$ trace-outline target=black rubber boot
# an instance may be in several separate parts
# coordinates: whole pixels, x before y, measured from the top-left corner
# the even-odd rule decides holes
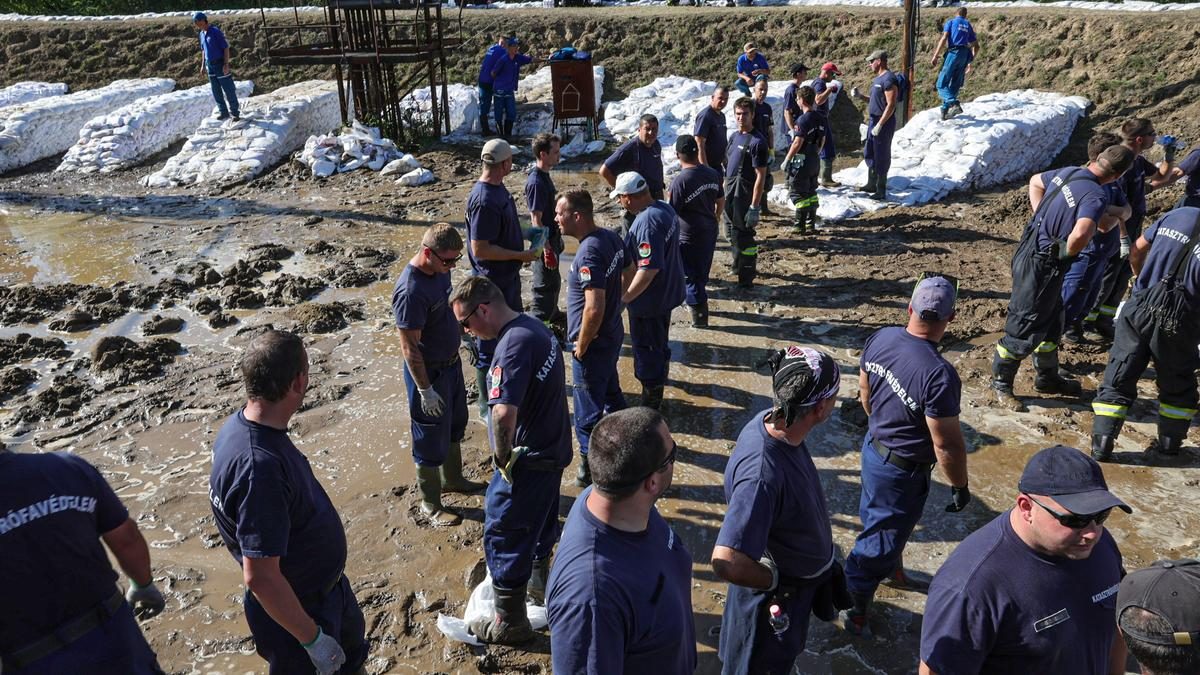
[[[1180,454],[1185,440],[1183,437],[1163,435],[1159,435],[1154,448],[1157,453],[1167,456],[1176,456]]]
[[[1027,410],[1025,406],[1014,394],[1014,381],[1020,366],[1020,361],[1002,358],[998,353],[994,353],[992,364],[992,372],[993,376],[991,386],[996,395],[997,403],[1004,408],[1016,412],[1023,412]]]
[[[887,201],[886,186],[887,188],[887,173],[876,173],[875,191],[871,195],[873,199],[880,201]]]
[[[817,215],[818,206],[809,206],[807,209],[807,232],[814,235],[818,229],[819,219]]]
[[[1171,456],[1178,455],[1181,451],[1191,424],[1191,420],[1182,420],[1160,417],[1158,421],[1158,436],[1155,449],[1159,454]]]
[[[577,487],[584,488],[592,484],[592,480],[590,471],[590,467],[588,463],[586,454],[580,453],[580,462],[574,482]]]
[[[536,605],[545,606],[545,598],[546,586],[551,565],[551,558],[548,557],[543,559],[534,559],[532,573],[528,585],[528,596]]]
[[[707,301],[705,301],[695,305],[696,313],[693,315],[694,319],[694,326],[700,328],[707,328],[709,324],[709,309]]]
[[[859,637],[869,638],[872,636],[868,622],[870,606],[874,596],[851,593],[851,597],[854,603],[852,608],[844,611],[842,616],[843,620],[843,627],[845,631]]]
[[[1084,334],[1083,325],[1083,321],[1077,321],[1067,326],[1062,336],[1064,341],[1076,344],[1082,343],[1086,341]]]
[[[487,488],[487,484],[485,483],[471,481],[465,478],[462,472],[461,442],[451,441],[446,459],[440,469],[442,492],[468,494],[475,494]]]
[[[1093,434],[1091,437],[1091,454],[1092,458],[1099,462],[1107,462],[1111,460],[1115,447],[1115,443],[1116,437],[1103,434]]]
[[[641,404],[642,406],[651,408],[655,410],[660,410],[664,395],[664,385],[650,386],[643,385],[642,389]]]
[[[532,628],[528,620],[525,601],[526,597],[526,586],[513,589],[504,589],[493,585],[495,600],[495,612],[492,618],[485,617],[471,622],[468,627],[471,634],[488,643],[512,645],[522,644],[535,638],[537,634]]]
[[[876,190],[877,175],[873,168],[868,168],[868,176],[866,184],[856,191],[862,193],[873,194]]]
[[[1079,382],[1064,375],[1059,368],[1059,350],[1056,348],[1047,352],[1035,351],[1033,358],[1036,373],[1034,387],[1040,393],[1053,394],[1077,397],[1082,393],[1082,388]]]
[[[832,176],[833,165],[832,160],[821,160],[821,172],[819,180],[819,184],[824,187],[839,187],[840,183],[834,180]]]
[[[441,503],[441,480],[440,467],[426,466],[417,465],[416,469],[418,490],[421,497],[420,510],[431,522],[435,526],[454,526],[461,524],[461,516],[447,511]]]
[[[481,135],[486,136],[493,135],[489,125],[488,116],[481,114],[479,118],[480,125],[481,129]]]
[[[513,140],[513,132],[514,120],[505,120],[504,125],[503,139],[508,140]]]

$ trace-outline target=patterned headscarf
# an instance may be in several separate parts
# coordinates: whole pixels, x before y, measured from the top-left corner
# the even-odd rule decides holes
[[[767,358],[767,363],[771,368],[773,380],[774,413],[784,418],[786,424],[790,425],[795,420],[798,409],[814,405],[836,395],[839,389],[841,376],[839,367],[830,355],[812,348],[793,345],[776,351]],[[786,389],[791,389],[788,400],[783,400],[781,394]]]

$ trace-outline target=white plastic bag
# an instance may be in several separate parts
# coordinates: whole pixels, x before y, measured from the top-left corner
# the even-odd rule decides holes
[[[493,617],[495,612],[495,599],[490,574],[473,590],[466,606],[463,619],[439,613],[437,619],[437,627],[442,634],[454,640],[477,646],[485,644],[468,631],[467,625],[476,619]],[[526,612],[533,630],[541,630],[548,624],[546,607],[535,605],[527,597]]]

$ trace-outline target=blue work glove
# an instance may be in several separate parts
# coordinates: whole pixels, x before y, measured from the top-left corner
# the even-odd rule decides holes
[[[962,488],[952,487],[952,502],[945,507],[945,512],[952,513],[956,513],[962,511],[971,500],[971,495],[968,486],[964,485]]]
[[[1166,147],[1171,147],[1177,145],[1177,140],[1175,136],[1169,135],[1164,135],[1159,137],[1157,143]]]
[[[314,666],[318,675],[335,675],[345,662],[346,658],[344,651],[335,639],[325,634],[319,626],[317,637],[310,643],[302,645]]]
[[[443,413],[445,409],[445,402],[434,388],[432,386],[422,389],[418,388],[422,412],[429,417],[440,417]]]
[[[135,616],[141,620],[149,619],[161,613],[165,608],[165,599],[152,580],[145,586],[140,586],[130,578],[130,586],[125,596],[127,601],[133,609]]]
[[[758,225],[760,220],[760,208],[751,206],[748,210],[744,219],[745,224],[753,227]]]

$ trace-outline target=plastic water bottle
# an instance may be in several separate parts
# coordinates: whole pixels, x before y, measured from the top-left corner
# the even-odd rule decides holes
[[[788,630],[790,623],[789,617],[778,604],[772,604],[769,608],[769,622],[776,635],[781,635]]]

